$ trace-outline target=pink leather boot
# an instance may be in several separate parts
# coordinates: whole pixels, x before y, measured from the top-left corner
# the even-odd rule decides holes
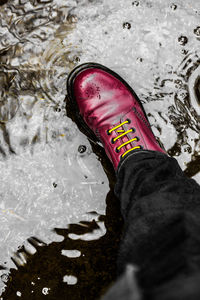
[[[162,152],[166,153],[160,146],[151,130],[151,128],[144,110],[140,101],[130,86],[116,73],[102,65],[94,63],[85,63],[75,68],[70,74],[67,81],[67,87],[68,97],[70,104],[73,108],[76,115],[76,120],[85,131],[88,137],[95,142],[101,142],[109,158],[113,164],[115,170],[117,170],[120,160],[126,158],[128,153],[133,153],[142,149]]]

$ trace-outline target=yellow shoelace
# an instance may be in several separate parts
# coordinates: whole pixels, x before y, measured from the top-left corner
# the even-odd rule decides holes
[[[109,130],[108,129],[108,134],[110,134],[114,131],[117,130],[116,132],[121,134],[116,137],[112,139],[113,143],[115,142],[122,137],[128,134],[129,133],[134,132],[134,129],[130,129],[126,131],[122,129],[118,130],[117,129],[121,127],[125,124],[129,124],[131,122],[127,120],[125,121],[120,124]],[[134,141],[138,141],[138,138],[136,137],[122,144],[118,147],[115,149],[118,151],[120,151],[121,148],[130,143]],[[122,158],[123,157],[131,151],[135,150],[136,149],[141,149],[141,146],[136,146],[128,150],[124,153],[122,154]]]

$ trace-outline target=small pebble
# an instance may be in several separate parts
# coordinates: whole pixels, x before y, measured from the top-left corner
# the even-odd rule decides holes
[[[76,15],[71,15],[70,13],[67,17],[67,20],[70,24],[77,23],[78,19]]]

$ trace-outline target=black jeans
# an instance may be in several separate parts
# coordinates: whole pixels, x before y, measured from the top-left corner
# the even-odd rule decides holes
[[[119,199],[121,204],[121,211],[125,222],[124,232],[119,253],[118,266],[120,278],[117,284],[112,287],[104,299],[166,299],[170,300],[175,299],[200,299],[200,187],[195,181],[186,177],[180,168],[176,160],[162,153],[151,151],[139,151],[129,155],[119,166],[117,174],[117,182],[115,188],[115,192]]]

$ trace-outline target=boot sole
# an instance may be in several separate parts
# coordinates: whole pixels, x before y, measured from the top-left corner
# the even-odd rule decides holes
[[[137,101],[141,108],[148,122],[148,119],[145,112],[141,102],[136,94],[126,81],[122,78],[116,73],[110,69],[100,64],[94,63],[88,62],[90,63],[85,63],[78,66],[72,70],[68,76],[67,83],[67,99],[70,109],[71,110],[73,119],[77,124],[80,130],[85,134],[86,134],[89,139],[90,140],[94,143],[101,143],[101,142],[94,133],[88,126],[85,122],[79,111],[78,105],[75,98],[73,88],[73,84],[75,79],[78,74],[84,70],[91,68],[97,68],[105,71],[109,73],[113,76],[115,77],[123,83],[132,94]]]

